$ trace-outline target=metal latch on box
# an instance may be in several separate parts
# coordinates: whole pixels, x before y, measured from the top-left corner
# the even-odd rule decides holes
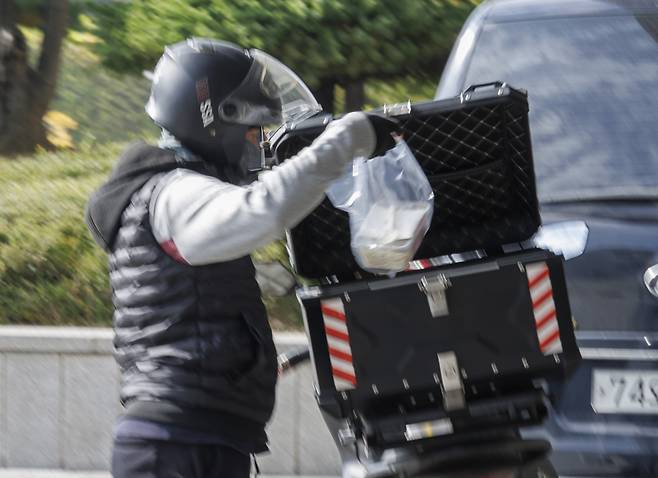
[[[448,304],[446,294],[446,290],[451,284],[448,278],[441,274],[433,277],[423,276],[419,284],[419,289],[426,294],[431,314],[434,318],[445,316],[449,314]]]
[[[465,397],[464,388],[457,360],[456,353],[452,352],[437,353],[441,379],[441,385],[443,396],[444,406],[447,411],[457,410],[465,407]]]

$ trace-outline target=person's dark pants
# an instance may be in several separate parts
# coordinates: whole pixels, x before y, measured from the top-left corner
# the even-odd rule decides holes
[[[191,445],[171,442],[151,440],[132,440],[128,441],[115,441],[112,456],[112,478],[248,478],[250,473],[250,456],[229,447],[214,445]]]

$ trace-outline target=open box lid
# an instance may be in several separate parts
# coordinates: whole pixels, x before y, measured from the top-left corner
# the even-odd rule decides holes
[[[497,247],[503,244],[524,241],[535,233],[540,224],[528,120],[528,105],[526,92],[499,83],[470,88],[457,98],[414,104],[406,103],[383,108],[384,112],[397,118],[401,123],[405,139],[426,174],[435,194],[434,213],[431,226],[417,253],[416,258],[425,258],[460,252]],[[340,281],[371,276],[358,266],[351,252],[348,214],[337,209],[326,199],[310,215],[288,233],[288,246],[296,273],[309,278],[337,277]],[[327,115],[320,115],[303,122],[292,124],[276,133],[272,139],[272,150],[280,162],[291,157],[308,145],[324,130],[330,119]]]

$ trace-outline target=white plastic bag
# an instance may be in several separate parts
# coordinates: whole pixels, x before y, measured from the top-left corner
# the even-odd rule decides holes
[[[357,158],[343,177],[333,183],[326,193],[334,206],[349,213],[352,251],[358,264],[365,270],[375,273],[388,274],[405,270],[415,254],[431,223],[434,193],[423,171],[405,142],[398,138],[397,145],[382,156],[373,159]]]

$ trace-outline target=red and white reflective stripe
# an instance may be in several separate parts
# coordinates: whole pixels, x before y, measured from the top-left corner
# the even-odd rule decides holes
[[[561,353],[563,349],[560,337],[559,325],[557,320],[556,309],[554,301],[549,269],[545,262],[526,264],[526,271],[532,304],[535,322],[540,349],[544,355],[551,355],[557,353]]]
[[[352,359],[352,354],[349,337],[344,306],[340,298],[321,300],[321,308],[328,345],[333,378],[337,392],[339,391],[355,389],[357,382]]]
[[[410,262],[406,270],[408,271],[417,270],[421,270],[430,268],[434,265],[433,260],[434,259],[419,259],[421,260],[417,260]]]

